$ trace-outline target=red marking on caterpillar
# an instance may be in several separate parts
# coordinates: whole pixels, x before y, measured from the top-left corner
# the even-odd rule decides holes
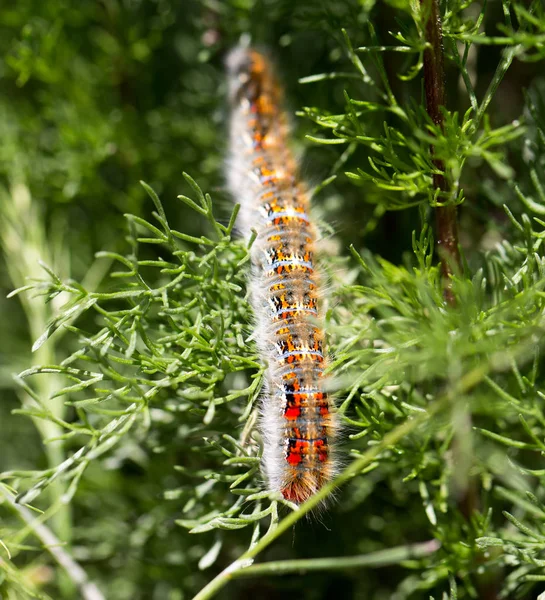
[[[308,192],[298,175],[298,165],[289,148],[289,129],[287,117],[282,108],[282,91],[267,58],[255,49],[239,47],[232,52],[227,61],[231,110],[227,180],[232,196],[241,206],[239,217],[243,234],[249,237],[251,228],[258,233],[251,250],[252,266],[250,292],[257,330],[255,335],[261,356],[267,362],[266,383],[261,405],[261,429],[264,437],[263,466],[270,489],[281,492],[285,498],[296,503],[304,502],[332,478],[335,472],[334,450],[337,421],[332,402],[325,388],[326,357],[323,346],[323,334],[318,317],[319,311],[318,295],[319,283],[314,256],[316,230],[310,219],[310,201]]]

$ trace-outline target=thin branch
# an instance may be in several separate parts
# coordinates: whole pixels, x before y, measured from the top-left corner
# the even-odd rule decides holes
[[[399,546],[362,555],[343,557],[334,557],[315,559],[273,561],[248,567],[234,573],[232,578],[251,577],[266,575],[282,575],[297,572],[344,570],[366,567],[380,567],[398,564],[404,561],[423,558],[437,551],[441,544],[436,540],[430,540],[418,544]]]
[[[424,81],[427,111],[434,123],[444,129],[444,118],[441,109],[446,106],[443,58],[443,41],[441,17],[438,0],[420,0],[422,8],[429,13],[426,25],[426,39],[429,45],[424,52]],[[444,285],[444,297],[449,305],[454,305],[455,299],[452,288],[451,276],[461,270],[461,259],[459,249],[457,218],[457,209],[455,205],[449,205],[436,207],[436,225],[438,249]],[[445,196],[448,191],[448,183],[444,175],[445,166],[442,160],[434,158],[433,163],[437,170],[433,177],[434,188],[439,191],[439,197]],[[434,149],[432,145],[431,150],[433,155]]]

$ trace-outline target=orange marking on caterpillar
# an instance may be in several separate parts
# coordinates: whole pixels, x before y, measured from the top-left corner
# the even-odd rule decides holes
[[[240,203],[239,222],[244,235],[249,236],[252,229],[258,232],[251,250],[252,263],[251,300],[259,332],[258,345],[263,360],[267,362],[267,390],[261,401],[261,426],[264,440],[263,465],[270,489],[281,492],[284,498],[296,503],[304,502],[335,475],[335,441],[337,422],[332,401],[326,392],[324,372],[326,365],[322,331],[319,322],[319,281],[314,262],[316,231],[309,216],[310,202],[306,188],[299,178],[296,161],[289,148],[288,120],[281,107],[283,92],[266,57],[255,50],[241,47],[234,50],[228,59],[229,93],[231,104],[229,188],[236,201]]]

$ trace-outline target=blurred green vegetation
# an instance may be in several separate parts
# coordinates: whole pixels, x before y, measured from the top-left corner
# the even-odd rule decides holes
[[[250,437],[261,369],[249,337],[251,316],[244,298],[245,244],[231,236],[232,201],[223,189],[227,110],[223,58],[244,33],[271,52],[287,89],[287,109],[294,114],[294,144],[302,155],[302,172],[312,187],[331,175],[338,176],[314,200],[328,238],[324,267],[332,282],[327,304],[333,366],[346,421],[345,462],[364,460],[360,474],[339,490],[329,510],[287,532],[257,560],[337,558],[390,550],[382,566],[236,580],[218,592],[221,598],[369,598],[535,598],[542,589],[545,554],[543,460],[545,431],[542,347],[545,134],[544,13],[541,3],[444,1],[447,98],[446,132],[433,130],[424,111],[418,2],[364,0],[91,0],[22,0],[0,8],[0,330],[0,598],[94,599],[94,583],[109,600],[189,599],[248,548],[266,529],[289,511],[261,493],[256,440],[241,454],[240,437]],[[453,197],[457,199],[465,270],[454,284],[460,307],[449,312],[443,305],[431,230],[434,203],[428,147],[433,138],[447,166]],[[416,417],[445,403],[450,407],[387,445],[372,459],[367,453]],[[474,485],[479,498],[469,519],[457,502],[466,487]],[[435,539],[443,544],[438,551],[411,556],[412,544]],[[8,293],[31,282],[41,297],[29,292],[7,299]],[[60,543],[36,533],[35,516]],[[76,562],[60,566],[52,546]],[[78,564],[92,583],[77,581]],[[213,197],[213,213],[201,189]],[[46,332],[35,352],[29,349]]]

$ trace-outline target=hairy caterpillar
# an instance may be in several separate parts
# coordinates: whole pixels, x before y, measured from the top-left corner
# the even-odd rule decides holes
[[[261,356],[267,363],[266,381],[261,406],[261,429],[264,441],[263,466],[270,490],[280,491],[285,498],[296,503],[302,503],[330,480],[335,472],[334,446],[337,421],[332,402],[325,388],[324,371],[326,363],[322,331],[318,315],[319,308],[318,297],[319,282],[314,259],[316,231],[309,214],[310,202],[308,191],[298,177],[298,165],[288,145],[289,131],[288,120],[281,107],[283,94],[268,59],[255,49],[239,47],[232,51],[227,60],[231,109],[227,176],[229,191],[241,206],[239,217],[243,234],[249,236],[252,228],[258,233],[251,250],[252,266],[250,293],[256,327],[255,335]]]

